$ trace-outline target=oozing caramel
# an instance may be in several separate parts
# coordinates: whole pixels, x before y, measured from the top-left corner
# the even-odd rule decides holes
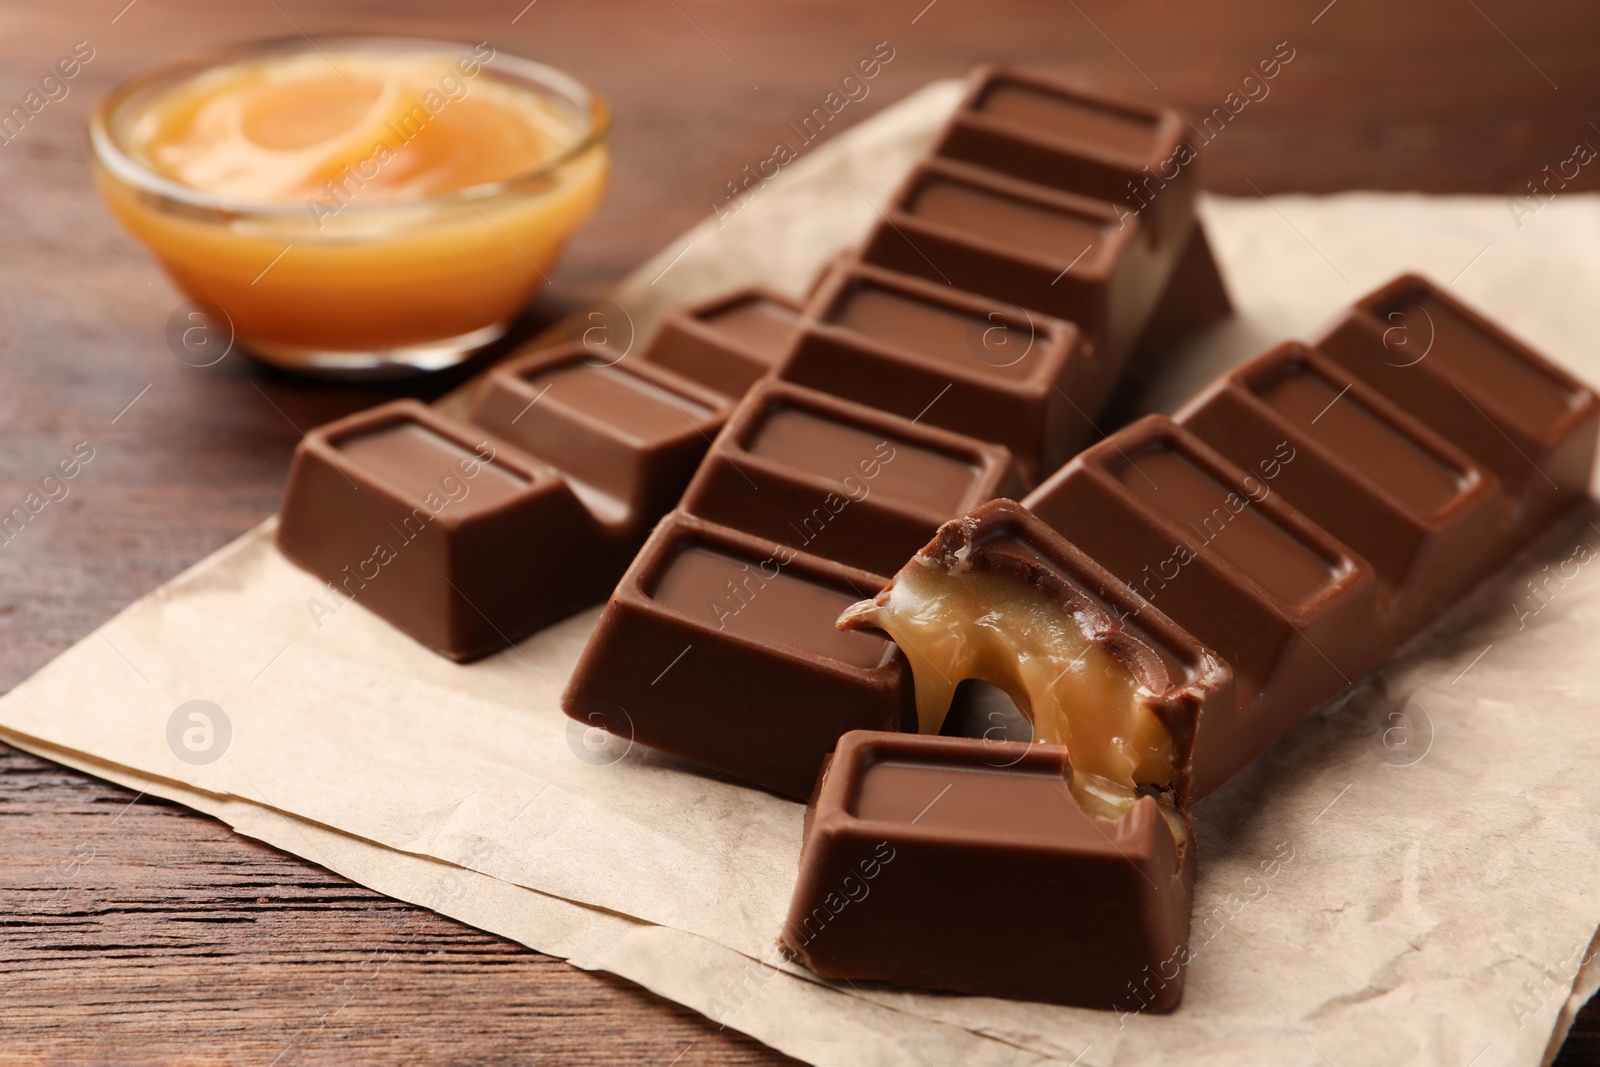
[[[904,650],[913,670],[920,731],[933,734],[940,731],[958,683],[969,678],[984,681],[1005,691],[1033,724],[1035,742],[1065,745],[1073,771],[1072,790],[1085,811],[1101,818],[1118,818],[1139,796],[1141,786],[1163,788],[1171,783],[1176,756],[1172,737],[1145,699],[1150,696],[1128,666],[1087,633],[1081,620],[1033,583],[1019,577],[957,566],[947,569],[920,556],[898,574],[883,603],[861,602],[846,612],[840,623],[881,628]]]

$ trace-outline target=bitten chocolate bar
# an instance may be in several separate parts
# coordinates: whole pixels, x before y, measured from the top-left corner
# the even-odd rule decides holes
[[[1238,710],[1191,723],[1193,760],[1159,779],[1191,783],[1177,800],[1198,799],[1219,785],[1315,708],[1351,684],[1517,551],[1538,530],[1587,493],[1600,415],[1595,393],[1424,279],[1406,275],[1361,301],[1315,346],[1283,344],[1229,373],[1171,419],[1151,415],[1092,446],[1022,501],[1026,509],[1114,579],[1127,618],[1169,620],[1229,666]],[[853,610],[846,624],[888,628],[929,675],[923,728],[937,728],[950,688],[963,677],[984,677],[1018,691],[1012,665],[1021,649],[990,643],[991,659],[975,666],[934,649],[935,639],[953,646],[988,599],[966,593],[955,563],[940,567],[935,549],[986,526],[984,510],[950,525],[874,603]],[[896,606],[895,589],[927,587],[940,605],[966,596],[967,610],[946,609],[944,631],[924,634],[907,605]],[[1387,335],[1393,310],[1426,308],[1439,327],[1433,334]],[[1062,693],[1031,692],[1036,724],[1062,699]],[[1008,583],[1020,590],[1037,586],[1037,577]]]
[[[990,996],[1110,1008],[1168,1010],[1176,1004],[1182,985],[1151,983],[1148,1003],[1127,986],[1126,975],[1177,973],[1185,956],[1195,857],[1187,817],[1173,817],[1147,796],[1113,819],[1087,815],[1072,794],[1073,767],[1061,746],[865,732],[845,734],[823,774],[807,823],[806,848],[798,883],[780,940],[785,951],[825,978],[892,981]],[[1005,914],[1009,902],[1042,902],[1023,919]],[[974,901],[995,909],[991,922],[973,918]]]
[[[1173,817],[1227,780],[1320,705],[1350,686],[1518,551],[1539,529],[1587,494],[1600,426],[1600,400],[1586,387],[1425,279],[1405,275],[1362,300],[1314,346],[1283,344],[1226,375],[1172,418],[1149,416],[1086,450],[1021,502],[993,502],[950,524],[874,599],[851,607],[840,626],[889,633],[914,669],[920,728],[938,730],[956,682],[975,677],[1004,688],[1034,724],[1036,740],[1063,746],[1081,813],[1104,821],[1151,800]],[[894,952],[931,952],[922,933],[875,956],[828,962],[829,974],[927,984],[928,973],[894,963]],[[1160,907],[1130,915],[1124,937],[1161,928]],[[824,868],[829,842],[809,837],[801,869]],[[1068,971],[1094,958],[1087,952],[1061,961]],[[794,915],[816,905],[811,895],[795,900]],[[1182,969],[1165,979],[1177,999]],[[1131,989],[1142,974],[1123,973]]]

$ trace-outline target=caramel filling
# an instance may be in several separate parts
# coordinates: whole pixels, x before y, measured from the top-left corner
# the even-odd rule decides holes
[[[1150,696],[1127,665],[1094,640],[1090,622],[1074,615],[1034,584],[1018,577],[962,568],[948,570],[919,558],[899,573],[883,604],[869,601],[854,605],[840,621],[853,627],[868,625],[884,630],[906,654],[913,670],[920,732],[939,733],[959,682],[972,678],[1000,687],[1032,722],[1035,742],[1065,745],[1072,768],[1072,791],[1085,812],[1099,818],[1118,819],[1142,793],[1162,790],[1171,783],[1175,761],[1173,738],[1150,707]]]

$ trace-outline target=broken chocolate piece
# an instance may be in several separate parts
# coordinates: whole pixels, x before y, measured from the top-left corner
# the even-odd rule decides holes
[[[361,412],[309,432],[296,449],[276,535],[286,557],[328,582],[337,603],[353,600],[427,646],[455,660],[470,660],[506,645],[603,597],[609,582],[594,520],[558,473],[481,430],[444,419],[416,401],[402,400]]]
[[[1075,771],[1060,746],[854,731],[841,739],[809,810],[798,881],[779,941],[783,949],[822,977],[885,981],[989,996],[1122,1010],[1170,1011],[1181,998],[1194,870],[1188,817],[1162,812],[1153,797],[1139,798],[1117,819],[1096,818],[1079,807],[1070,784]],[[956,917],[976,901],[1007,899],[1018,893],[1050,903],[1023,921],[964,922]]]

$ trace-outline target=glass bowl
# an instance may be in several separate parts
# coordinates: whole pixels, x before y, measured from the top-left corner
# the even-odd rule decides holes
[[[610,111],[599,97],[575,78],[546,65],[479,47],[419,39],[347,37],[264,42],[159,69],[123,83],[101,100],[91,119],[89,143],[97,183],[111,213],[148,248],[177,286],[211,313],[225,315],[234,338],[248,353],[285,369],[336,377],[384,377],[448,368],[499,336],[549,274],[568,237],[598,206],[609,172]],[[571,131],[571,139],[537,167],[506,179],[408,199],[363,201],[348,169],[340,191],[299,203],[247,201],[204,191],[157,173],[129,148],[134,123],[169,91],[219,68],[314,53],[330,61],[354,53],[434,60],[460,84],[484,77],[531,93]],[[369,158],[355,164],[365,174]]]

